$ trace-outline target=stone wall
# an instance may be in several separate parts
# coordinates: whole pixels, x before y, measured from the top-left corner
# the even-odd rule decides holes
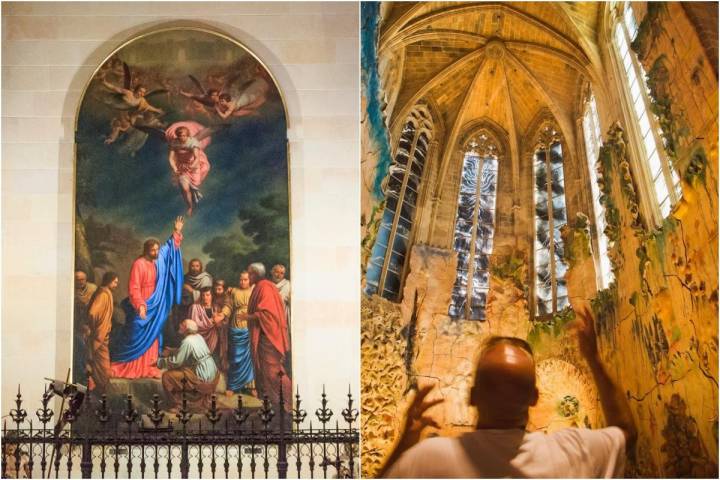
[[[454,320],[447,315],[450,296],[456,273],[456,252],[417,244],[410,257],[410,272],[406,280],[402,303],[396,304],[376,296],[364,298],[362,311],[363,475],[372,478],[398,439],[399,428],[403,425],[407,391],[421,379],[425,382],[434,382],[444,400],[434,411],[434,416],[443,425],[441,429],[429,428],[422,435],[455,436],[474,428],[478,413],[468,403],[475,365],[483,343],[490,335],[505,335],[528,339],[533,347],[537,364],[538,385],[541,395],[539,403],[530,413],[529,430],[551,431],[568,426],[601,426],[597,393],[586,366],[579,360],[575,341],[565,328],[572,315],[559,315],[545,323],[531,323],[528,314],[525,253],[519,251],[493,256],[486,322]]]
[[[679,3],[651,5],[641,27],[650,33],[633,47],[639,52],[655,98],[654,111],[660,118],[671,161],[683,179],[681,201],[658,229],[653,220],[638,213],[640,176],[625,145],[629,138],[617,128],[608,132],[600,161],[606,188],[617,209],[617,219],[608,222],[617,240],[611,253],[616,275],[616,290],[604,292],[595,303],[596,313],[605,312],[604,321],[599,327],[601,352],[613,375],[626,390],[639,430],[637,459],[628,473],[643,476],[683,477],[717,475],[718,443],[718,348],[717,177],[717,80],[698,36]]]
[[[2,269],[2,413],[12,407],[18,383],[22,383],[26,399],[37,401],[43,392],[42,377],[64,377],[70,360],[73,283],[73,209],[74,123],[82,91],[97,66],[118,46],[137,35],[164,26],[188,25],[216,29],[246,45],[276,77],[287,104],[290,166],[293,372],[307,406],[316,405],[324,383],[334,412],[341,412],[349,383],[357,395],[359,368],[358,324],[360,300],[358,296],[359,230],[355,212],[359,211],[358,124],[358,4],[317,2],[193,2],[171,3],[137,2],[3,2],[2,9]]]

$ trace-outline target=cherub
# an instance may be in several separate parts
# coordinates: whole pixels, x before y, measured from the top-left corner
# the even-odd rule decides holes
[[[115,143],[122,136],[124,136],[124,142],[120,146],[119,151],[124,154],[128,154],[134,157],[137,152],[143,147],[148,137],[147,128],[164,129],[166,124],[159,119],[153,112],[130,112],[124,111],[110,121],[111,129],[110,133],[103,142],[107,145]]]
[[[201,113],[207,115],[208,117],[212,114],[216,113],[215,110],[220,100],[221,95],[225,95],[225,90],[229,88],[239,78],[240,74],[236,73],[232,75],[222,75],[222,83],[220,88],[205,88],[201,82],[193,75],[188,75],[190,79],[200,93],[200,95],[194,94],[181,89],[179,94],[184,97],[192,100],[190,107],[190,113]],[[214,86],[217,82],[215,77],[211,77],[215,81],[211,82]]]
[[[257,109],[265,103],[270,89],[270,84],[268,74],[260,65],[255,67],[255,77],[244,84],[241,88],[241,93],[239,97],[233,100],[229,94],[225,93],[220,95],[219,100],[215,108],[216,112],[220,118],[225,119],[232,117],[241,117],[255,113]]]
[[[138,118],[144,114],[141,112],[134,112],[130,113],[126,111],[123,111],[116,117],[112,119],[110,123],[111,127],[111,133],[105,138],[104,142],[106,145],[114,143],[118,139],[121,134],[125,133],[132,128]]]

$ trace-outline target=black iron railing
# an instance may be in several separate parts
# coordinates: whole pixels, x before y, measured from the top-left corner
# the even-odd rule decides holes
[[[153,395],[151,408],[143,413],[139,412],[131,395],[127,395],[121,408],[113,411],[105,395],[98,398],[89,395],[81,405],[70,401],[66,408],[61,407],[60,419],[50,406],[53,394],[46,385],[41,407],[35,411],[35,420],[23,408],[23,400],[19,387],[15,407],[3,423],[2,440],[2,478],[9,478],[287,478],[354,478],[359,470],[359,433],[355,425],[358,415],[352,395],[348,392],[346,406],[341,413],[342,419],[334,419],[324,389],[314,423],[303,408],[299,392],[289,406],[280,391],[280,404],[273,406],[265,397],[260,408],[246,408],[239,394],[235,409],[219,409],[216,395],[211,396],[210,408],[200,413],[190,412],[184,390],[183,400],[176,412],[164,411],[160,395]]]

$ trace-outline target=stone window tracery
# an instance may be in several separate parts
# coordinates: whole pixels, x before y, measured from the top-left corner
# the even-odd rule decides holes
[[[560,231],[561,227],[567,223],[567,215],[565,198],[562,139],[556,127],[546,123],[541,129],[535,149],[534,157],[535,239],[534,243],[535,299],[535,312],[537,316],[547,315],[563,309],[568,305],[568,299],[565,275],[568,267],[564,259],[564,249]]]
[[[487,295],[489,288],[489,260],[493,245],[499,152],[497,144],[485,131],[481,131],[467,142],[465,149],[458,200],[458,208],[454,233],[454,249],[458,255],[456,279],[452,292],[449,314],[453,319],[461,318],[484,321]]]
[[[626,2],[621,16],[615,24],[614,31],[614,42],[620,63],[620,67],[624,75],[624,85],[632,105],[632,114],[637,125],[641,141],[639,146],[649,173],[653,191],[661,217],[665,218],[669,215],[671,208],[679,199],[681,195],[680,179],[677,173],[668,160],[664,151],[664,144],[659,132],[656,117],[650,112],[649,90],[645,82],[646,74],[635,53],[631,51],[629,46],[637,34],[638,28],[633,10],[629,2]]]
[[[390,165],[383,189],[385,196],[383,214],[367,268],[365,294],[376,294],[393,301],[400,300],[405,267],[410,248],[412,228],[415,219],[423,174],[432,136],[432,120],[426,109],[420,107],[411,113],[401,132],[394,157]]]
[[[591,93],[585,104],[582,125],[591,187],[594,216],[597,233],[598,247],[598,257],[600,288],[607,288],[613,279],[612,267],[608,255],[609,240],[604,232],[606,226],[605,217],[605,209],[600,201],[600,191],[598,185],[598,178],[596,166],[602,141],[600,123],[595,98]]]

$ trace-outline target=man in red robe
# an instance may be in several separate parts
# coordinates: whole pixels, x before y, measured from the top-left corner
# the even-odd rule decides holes
[[[248,314],[238,314],[238,318],[242,317],[247,318],[250,337],[250,344],[257,389],[261,397],[267,395],[273,406],[278,406],[280,402],[280,389],[282,388],[285,411],[291,411],[292,382],[284,367],[285,356],[289,352],[290,348],[287,321],[285,314],[285,305],[274,283],[265,278],[265,266],[260,263],[253,263],[248,268],[250,282],[254,288],[249,300]]]
[[[158,258],[160,250],[160,242],[156,239],[150,239],[146,240],[143,247],[143,255],[137,258],[131,267],[128,290],[129,302],[142,320],[146,320],[147,308],[146,301],[152,296],[155,291],[157,280],[157,268],[155,262]],[[156,338],[149,348],[141,355],[133,360],[122,362],[112,362],[111,367],[111,376],[115,378],[161,378],[162,372],[156,367],[159,356],[159,338]],[[180,247],[182,240],[182,229],[185,221],[179,216],[175,221],[172,237],[176,249]]]

